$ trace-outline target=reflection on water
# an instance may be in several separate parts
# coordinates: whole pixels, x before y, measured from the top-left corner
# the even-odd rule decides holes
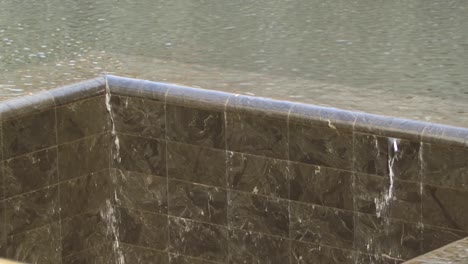
[[[461,120],[468,120],[463,104],[468,101],[468,2],[459,0],[403,0],[399,1],[371,0],[293,0],[252,1],[124,0],[59,0],[21,1],[7,0],[0,2],[0,97],[7,97],[22,94],[88,78],[106,72],[134,77],[139,77],[261,95],[421,119],[462,125]],[[457,120],[444,117],[458,115]]]

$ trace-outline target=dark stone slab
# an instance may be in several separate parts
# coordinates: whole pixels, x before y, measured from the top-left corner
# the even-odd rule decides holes
[[[56,124],[55,113],[55,109],[45,111],[25,116],[18,117],[14,119],[2,123],[3,135],[3,154],[5,159],[11,158],[17,156],[42,149],[48,148],[56,144],[56,135],[55,130]]]
[[[404,260],[396,258],[394,258],[384,254],[382,255],[373,255],[356,252],[355,255],[355,263],[358,264],[364,263],[375,264],[399,264],[404,262]]]
[[[384,137],[378,137],[374,135],[354,133],[354,155],[355,159],[354,164],[354,168],[356,172],[382,176],[388,176],[389,172],[388,166],[389,154],[389,139]]]
[[[106,205],[106,200],[109,200],[111,196],[112,184],[109,174],[109,170],[102,170],[102,171],[76,178],[60,183],[60,192],[61,214],[61,218],[67,218],[85,212],[98,210]]]
[[[228,155],[227,171],[229,188],[255,194],[277,197],[288,199],[289,197],[289,179],[288,162],[281,160],[268,158],[233,152],[229,152]]]
[[[167,229],[168,221],[167,216],[159,214],[136,210],[118,207],[119,223],[118,221],[119,233],[119,240],[124,243],[160,250],[166,250],[168,246],[168,233]]]
[[[288,143],[287,120],[287,116],[278,117],[252,111],[235,111],[226,113],[226,129],[227,149],[233,151],[286,160],[288,159]]]
[[[169,217],[170,252],[177,254],[185,255],[211,261],[226,262],[228,255],[228,232],[226,227],[203,223],[176,217]]]
[[[58,183],[57,164],[57,147],[48,149],[32,153],[8,160],[4,161],[4,174],[3,183],[5,187],[5,197],[7,198],[43,188],[50,185],[56,184]]]
[[[398,180],[394,180],[392,188],[390,192],[390,179],[376,176],[361,174],[355,174],[355,190],[354,194],[355,200],[355,208],[358,212],[371,214],[376,216],[394,218],[415,222],[421,222],[421,199],[420,184],[411,182],[403,182]]]
[[[72,255],[62,257],[62,264],[113,264],[117,263],[117,257],[114,253],[113,248],[110,242],[108,243],[102,244],[95,247],[84,250]]]
[[[200,259],[189,257],[181,255],[173,254],[169,254],[169,263],[172,264],[218,264],[222,262],[216,262]]]
[[[110,139],[108,134],[102,134],[93,136],[69,143],[58,146],[59,174],[59,178],[61,181],[87,175],[94,172],[109,168],[109,147]]]
[[[108,127],[110,120],[106,109],[104,96],[100,96],[89,99],[72,103],[56,108],[57,114],[57,128],[58,144],[61,144],[93,135],[105,132]]]
[[[302,203],[291,202],[290,227],[290,238],[295,240],[346,249],[353,249],[354,231],[354,216],[353,212]]]
[[[291,241],[291,264],[315,264],[319,263],[328,264],[355,264],[354,259],[354,252],[352,251],[334,248],[318,245],[296,241]],[[363,262],[355,262],[358,263],[365,263]]]
[[[424,183],[445,187],[459,189],[468,191],[468,149],[463,148],[451,147],[433,144],[424,144],[423,147],[424,178],[423,179]]]
[[[169,264],[169,257],[167,252],[160,251],[147,248],[130,245],[121,243],[120,245],[123,256],[124,263],[133,264],[147,264],[151,263],[160,264]]]
[[[111,215],[107,215],[104,209],[101,211],[87,212],[67,219],[63,219],[61,223],[62,249],[62,256],[65,257],[72,255],[85,250],[94,248],[108,242],[112,235],[110,228],[106,219],[106,217],[114,217]],[[83,263],[82,261],[77,263]]]
[[[417,182],[421,182],[421,170],[422,166],[421,159],[422,144],[419,142],[415,142],[406,140],[396,139],[398,151],[396,153],[393,146],[389,146],[390,150],[390,158],[394,158],[393,163],[392,170],[395,178],[401,180]]]
[[[224,113],[220,111],[205,110],[172,105],[166,105],[167,135],[168,140],[208,147],[220,149],[225,149],[224,121]]]
[[[111,100],[113,119],[115,123],[115,128],[117,132],[130,134],[144,137],[164,139],[165,131],[165,115],[164,102],[130,97],[112,96]]]
[[[468,199],[468,192],[445,188],[441,188],[428,185],[423,185],[423,192],[422,200],[423,208],[423,223],[435,226],[449,228],[468,232],[468,210],[465,210]]]
[[[6,254],[5,249],[6,251],[7,239],[7,232],[6,228],[8,223],[10,220],[11,219],[7,219],[3,218],[4,220],[0,222],[0,254],[3,256],[7,255]],[[0,213],[0,217],[4,217],[6,216],[2,213],[1,212],[5,212],[6,204],[5,200],[0,200]]]
[[[289,241],[283,238],[269,236],[264,234],[234,229],[229,232],[229,263],[247,263],[258,264],[262,263],[275,264],[280,264],[289,263]]]
[[[308,165],[299,163],[291,163],[291,174],[290,197],[291,200],[320,205],[343,209],[353,210],[353,191],[352,187],[353,180],[353,176],[351,172],[332,169],[324,167]]]
[[[165,141],[121,134],[118,135],[120,145],[119,156],[121,160],[120,162],[114,161],[114,166],[119,169],[123,170],[158,176],[166,177],[166,150]]]
[[[357,214],[355,222],[355,249],[367,254],[380,256],[384,255],[399,259],[408,259],[420,255],[422,252],[422,226],[416,223],[405,222],[405,221],[381,218],[365,214]]]
[[[390,175],[390,168],[394,178],[404,180],[416,182],[420,182],[421,169],[420,156],[420,151],[421,147],[419,142],[415,142],[393,138],[379,137],[374,135],[354,133],[354,142],[355,160],[354,165],[357,172],[387,177]]]
[[[215,224],[223,225],[227,225],[227,197],[226,190],[220,188],[183,182],[174,180],[169,180],[169,214],[174,216],[192,219]]]
[[[434,227],[434,226],[425,225],[423,232],[423,254],[439,248],[466,237],[468,237],[468,233],[466,232],[449,229],[443,228]]]
[[[289,201],[276,198],[256,195],[235,191],[228,191],[228,207],[229,224],[231,228],[235,228],[252,231],[284,237],[288,237],[289,231]]]
[[[161,177],[150,175],[118,170],[111,170],[115,191],[116,204],[122,207],[133,209],[137,209],[156,213],[167,214],[167,180],[165,177]]]
[[[298,122],[290,122],[290,133],[290,147],[289,145],[290,159],[293,161],[315,165],[323,166],[340,169],[348,170],[352,170],[352,157],[353,147],[352,134],[338,130],[332,127],[325,127],[313,126]]]
[[[58,185],[44,188],[37,191],[28,193],[5,200],[5,206],[0,214],[0,219],[6,219],[6,231],[7,235],[14,235],[40,227],[58,220],[59,214]]]
[[[168,169],[168,177],[175,179],[197,183],[220,187],[226,187],[226,154],[224,150],[220,150],[173,142],[167,142],[168,159],[167,163]]]
[[[6,249],[6,257],[10,259],[27,263],[46,263],[61,264],[61,245],[59,223],[53,223],[17,235],[8,237],[8,246]]]

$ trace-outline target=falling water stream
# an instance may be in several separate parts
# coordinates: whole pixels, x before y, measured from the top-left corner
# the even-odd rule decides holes
[[[381,217],[385,215],[391,202],[394,198],[394,164],[398,159],[398,155],[399,149],[398,145],[400,140],[393,138],[389,138],[389,143],[388,141],[389,146],[388,161],[387,163],[389,176],[389,185],[387,189],[383,193],[381,197],[375,198],[376,212],[377,217]]]
[[[125,264],[125,259],[123,253],[121,249],[119,234],[119,230],[120,220],[111,199],[107,199],[105,209],[101,211],[101,215],[104,219],[107,226],[107,235],[113,239],[112,246],[113,252],[116,257],[115,264]],[[111,105],[111,96],[109,86],[106,78],[106,87],[105,102],[107,111],[110,119],[111,129],[111,136],[113,144],[111,147],[111,155],[114,161],[121,163],[120,150],[120,142],[116,130],[115,125],[114,116]],[[115,203],[119,203],[118,195],[114,188],[114,199]],[[112,183],[117,184],[116,179],[112,176]],[[116,175],[114,174],[111,171],[111,175]]]

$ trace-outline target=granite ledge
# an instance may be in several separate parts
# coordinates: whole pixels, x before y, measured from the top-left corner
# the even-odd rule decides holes
[[[466,238],[459,240],[440,248],[425,254],[412,259],[408,261],[403,263],[404,264],[457,264],[464,264],[468,263],[468,236]]]

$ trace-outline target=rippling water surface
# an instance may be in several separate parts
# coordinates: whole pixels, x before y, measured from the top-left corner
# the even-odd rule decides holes
[[[52,0],[30,1],[0,0],[0,97],[7,98],[89,78],[106,72],[127,76],[271,97],[451,124],[468,126],[468,111],[465,105],[468,101],[468,1],[460,0],[341,0],[333,1],[321,0],[219,1],[159,0]]]

